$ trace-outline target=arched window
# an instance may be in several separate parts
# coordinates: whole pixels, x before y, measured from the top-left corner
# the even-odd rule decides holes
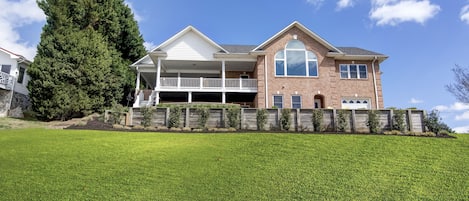
[[[297,40],[290,40],[287,44],[285,49],[277,52],[275,56],[276,76],[307,76],[318,77],[318,63],[316,55],[312,51],[307,51],[304,45],[301,41]]]

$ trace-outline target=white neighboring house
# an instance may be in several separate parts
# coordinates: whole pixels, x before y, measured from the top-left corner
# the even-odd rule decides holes
[[[30,79],[27,73],[27,70],[31,62],[24,57],[20,55],[0,47],[0,113],[0,117],[12,116],[15,117],[21,117],[23,116],[22,112],[30,108],[29,93],[27,87],[28,82]]]

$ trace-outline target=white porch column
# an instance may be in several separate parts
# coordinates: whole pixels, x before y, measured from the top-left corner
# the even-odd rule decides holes
[[[161,67],[161,59],[159,58],[158,57],[157,68],[156,83],[155,90],[160,88],[160,83]]]
[[[140,72],[138,71],[138,67],[136,68],[137,72],[136,87],[135,88],[136,92],[139,90],[140,86]]]
[[[226,78],[225,69],[225,60],[222,60],[222,88],[224,91],[225,87],[225,82]]]
[[[226,102],[226,92],[222,92],[222,104],[225,104]]]
[[[178,71],[177,85],[178,90],[180,87],[181,89],[181,75],[180,77],[181,73],[179,72]]]
[[[155,105],[158,105],[160,101],[160,93],[158,90],[155,95]]]
[[[188,103],[192,103],[192,92],[188,92]]]

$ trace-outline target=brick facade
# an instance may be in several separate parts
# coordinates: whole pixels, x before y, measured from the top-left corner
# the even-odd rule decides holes
[[[303,31],[296,27],[290,29],[265,46],[264,51],[265,55],[258,56],[257,71],[258,86],[257,107],[264,108],[271,108],[273,104],[273,95],[283,95],[283,108],[291,108],[291,95],[297,95],[301,96],[302,108],[314,108],[314,95],[319,95],[323,97],[323,108],[341,108],[342,99],[347,98],[358,98],[371,100],[371,108],[377,108],[373,80],[372,65],[373,59],[365,60],[337,60],[326,55],[330,50],[322,44],[311,37]],[[275,55],[279,50],[283,50],[288,42],[294,38],[295,34],[297,39],[303,42],[307,50],[315,53],[318,59],[318,77],[286,77],[275,76],[275,63],[274,59]],[[368,74],[367,79],[341,79],[339,67],[340,64],[366,64]],[[379,66],[379,62],[375,61],[375,71],[379,103],[379,108],[383,108],[383,99]],[[267,82],[268,88],[266,93],[264,73],[267,73]],[[268,98],[268,106],[265,105],[265,98]],[[267,72],[263,71],[267,68]]]

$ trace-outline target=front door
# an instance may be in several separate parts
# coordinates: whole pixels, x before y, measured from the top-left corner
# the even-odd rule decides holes
[[[321,101],[322,103],[321,99],[314,99],[314,108],[322,108],[322,106]]]

